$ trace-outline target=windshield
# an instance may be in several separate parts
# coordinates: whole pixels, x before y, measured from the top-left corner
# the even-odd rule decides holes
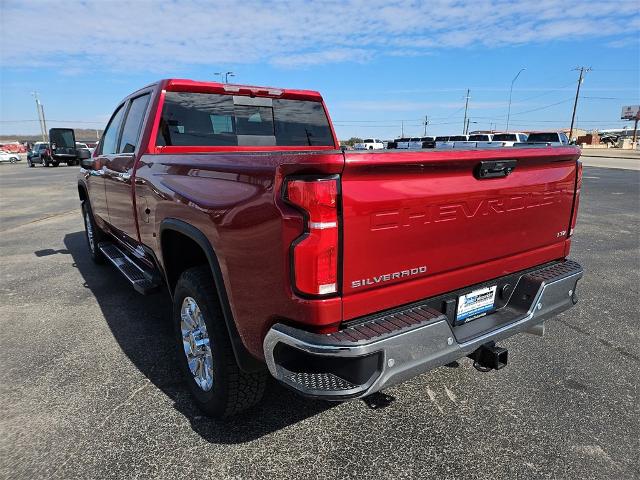
[[[408,138],[403,138],[405,137],[401,138],[400,138],[395,141],[399,142],[408,142],[411,140]]]
[[[527,140],[529,142],[559,142],[558,134],[554,132],[550,133],[534,133],[530,134]]]
[[[477,135],[473,135],[469,136],[469,141],[490,141],[490,139],[489,135],[483,134],[475,134]]]
[[[515,134],[495,134],[493,138],[494,141],[517,141],[517,138]]]
[[[451,138],[450,136],[450,141],[467,141],[467,137],[465,136],[452,136]]]
[[[374,140],[372,139],[366,139],[362,142],[365,143],[374,143]]]
[[[434,139],[438,142],[444,142],[449,141],[449,137],[447,136],[438,136]]]

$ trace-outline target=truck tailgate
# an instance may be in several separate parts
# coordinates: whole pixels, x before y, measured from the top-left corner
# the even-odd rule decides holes
[[[575,190],[578,148],[555,148],[452,151],[356,153],[347,151],[342,179],[343,225],[343,316],[345,320],[453,290],[564,257]],[[515,168],[508,176],[493,178],[478,178],[480,162],[515,160]]]

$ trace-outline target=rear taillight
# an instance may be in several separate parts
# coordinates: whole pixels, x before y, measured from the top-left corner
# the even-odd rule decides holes
[[[298,292],[307,295],[329,295],[338,293],[338,265],[339,243],[338,208],[338,180],[335,176],[330,178],[298,179],[292,179],[287,182],[285,199],[291,204],[302,210],[305,214],[305,233],[292,243],[292,253],[293,285]]]
[[[569,236],[573,235],[576,224],[579,206],[581,188],[583,172],[583,167],[582,162],[578,161],[577,160],[576,181],[574,201],[570,226],[569,232]]]

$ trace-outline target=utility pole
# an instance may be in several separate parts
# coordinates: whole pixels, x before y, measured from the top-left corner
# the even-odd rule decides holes
[[[466,130],[468,127],[467,120],[467,116],[468,106],[470,95],[470,91],[471,90],[467,89],[465,105],[465,109],[463,125],[463,134],[466,134]]]
[[[45,115],[43,106],[40,102],[40,106],[42,118],[42,122],[44,129],[44,133],[43,133],[46,140],[44,141],[48,141],[48,132]]]
[[[34,96],[35,100],[37,113],[38,115],[38,119],[40,127],[42,139],[43,142],[46,141],[45,130],[46,132],[46,127],[44,123],[43,122],[43,110],[40,103],[38,95],[38,92],[35,91],[31,93]]]
[[[468,134],[469,128],[470,118],[467,118],[466,121],[465,129],[463,133],[464,135]]]
[[[401,124],[401,138],[405,137],[404,136],[404,122],[402,119]]]
[[[428,135],[427,134],[427,127],[429,123],[428,120],[428,116],[425,116],[424,127],[424,136]]]
[[[571,143],[573,134],[576,112],[580,89],[584,77],[584,73],[593,70],[589,67],[583,67],[577,67],[573,70],[577,70],[580,72],[577,87],[575,99],[573,107],[572,117],[569,135],[569,140]]]

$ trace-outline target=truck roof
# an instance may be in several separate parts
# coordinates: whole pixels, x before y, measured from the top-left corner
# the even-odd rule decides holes
[[[144,88],[158,84],[159,83],[163,89],[173,91],[203,92],[212,93],[222,93],[255,96],[285,98],[307,100],[322,101],[322,97],[319,92],[310,90],[292,89],[288,89],[276,87],[247,85],[239,84],[229,84],[217,82],[200,81],[188,79],[171,78],[161,80]]]

